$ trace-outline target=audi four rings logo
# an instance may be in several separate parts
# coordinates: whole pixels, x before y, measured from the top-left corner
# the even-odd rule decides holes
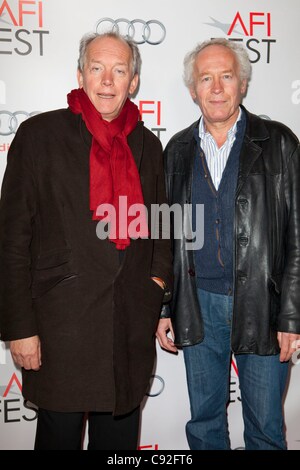
[[[162,377],[161,377],[157,375],[152,375],[150,380],[149,391],[145,394],[150,397],[155,397],[161,394],[163,391],[165,387],[165,383]]]
[[[124,18],[119,18],[115,20],[111,18],[106,17],[99,20],[96,25],[96,32],[99,33],[107,32],[108,29],[118,33],[132,40],[137,44],[142,44],[147,43],[151,45],[157,45],[162,43],[166,36],[166,27],[159,21],[154,19],[147,21],[140,19],[129,20]]]
[[[25,111],[17,111],[13,112],[7,111],[0,111],[0,135],[7,136],[16,133],[19,126],[23,121],[30,117],[40,113],[36,111],[29,113]]]

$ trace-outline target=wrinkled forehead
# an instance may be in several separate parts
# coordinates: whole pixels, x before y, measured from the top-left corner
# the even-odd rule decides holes
[[[217,44],[210,44],[212,45],[208,45],[201,50],[197,55],[196,60],[203,60],[220,61],[222,60],[234,63],[236,62],[236,56],[234,52],[226,46]]]
[[[115,60],[121,63],[128,64],[126,65],[130,66],[132,62],[132,55],[131,50],[128,44],[117,38],[107,37],[94,38],[87,47],[86,54],[86,61],[99,60]]]
[[[218,70],[235,71],[239,70],[239,64],[236,57],[235,53],[230,49],[224,46],[220,45],[208,45],[198,53],[195,59],[194,66],[194,72],[201,72],[201,73]]]

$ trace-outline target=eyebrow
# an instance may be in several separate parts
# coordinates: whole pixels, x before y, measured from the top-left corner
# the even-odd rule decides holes
[[[220,71],[222,72],[217,72],[222,74],[226,73],[224,74],[229,73],[233,73],[233,69],[228,69],[224,70]],[[214,72],[209,71],[205,71],[199,74],[200,78],[201,76],[213,74]]]
[[[123,66],[128,67],[128,64],[125,62],[116,62],[118,63],[114,64],[114,66]],[[92,59],[91,58],[90,63],[102,64],[102,61],[100,60]]]

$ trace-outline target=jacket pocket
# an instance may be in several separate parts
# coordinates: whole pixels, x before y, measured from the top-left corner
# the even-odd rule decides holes
[[[281,287],[282,275],[280,274],[274,274],[276,275],[272,275],[269,279],[268,285],[270,294],[270,323],[272,328],[276,329],[278,316],[280,312],[281,294]]]
[[[63,249],[43,254],[37,258],[32,271],[32,281],[31,290],[33,299],[40,297],[56,285],[62,281],[65,280],[77,277],[77,273],[71,267],[71,249]]]

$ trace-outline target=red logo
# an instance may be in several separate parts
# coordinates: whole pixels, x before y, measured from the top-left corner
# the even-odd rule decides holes
[[[238,11],[235,16],[227,33],[230,37],[233,31],[236,26],[240,25],[246,37],[247,36],[254,36],[254,28],[259,35],[263,32],[266,33],[269,38],[271,35],[271,14],[262,12],[249,12],[249,18],[243,18]]]
[[[20,0],[12,2],[5,0],[0,3],[0,15],[1,21],[6,26],[1,28],[1,35],[0,40],[3,50],[0,50],[0,54],[6,54],[10,55],[14,53],[21,55],[27,55],[37,50],[40,56],[43,56],[44,42],[44,35],[50,32],[43,29],[43,2],[32,0]],[[14,30],[11,26],[18,28]]]
[[[161,132],[165,132],[167,128],[161,127],[162,115],[162,105],[161,101],[149,100],[140,100],[137,104],[140,114],[141,120],[146,121],[146,125],[150,128],[152,132],[156,134],[159,139]],[[148,121],[152,122],[148,124]]]
[[[18,395],[22,394],[22,386],[20,381],[15,373],[13,373],[7,385],[0,386],[0,396],[4,397],[0,401],[0,419],[1,417],[0,426],[2,420],[4,424],[16,422],[20,422],[22,420],[29,422],[35,420],[37,416],[37,411],[36,406],[25,400],[21,397],[18,397]],[[15,388],[19,389],[16,393]]]
[[[157,450],[159,449],[158,444],[151,445],[151,444],[149,445],[142,445],[138,447],[138,450],[144,450],[148,449],[148,450],[152,449],[153,450]]]
[[[22,387],[21,383],[15,373],[14,372],[3,394],[3,398],[6,398],[11,388],[14,383],[17,385],[20,390],[21,394],[22,392]]]
[[[43,25],[43,5],[42,1],[31,1],[19,0],[17,3],[17,9],[15,4],[13,9],[11,8],[9,2],[6,0],[4,0],[0,7],[0,16],[2,16],[4,20],[10,19],[14,26],[19,26],[23,27],[26,20],[27,16],[30,15],[30,17],[35,16],[37,20],[37,25],[40,29]]]
[[[245,46],[248,51],[250,60],[253,64],[259,61],[265,61],[266,63],[270,63],[271,57],[271,48],[276,41],[276,39],[271,38],[272,30],[272,26],[271,22],[272,18],[270,12],[252,11],[242,15],[238,10],[230,21],[221,21],[210,16],[212,22],[206,24],[221,30],[226,36],[227,34],[229,40],[241,42],[245,43]]]

